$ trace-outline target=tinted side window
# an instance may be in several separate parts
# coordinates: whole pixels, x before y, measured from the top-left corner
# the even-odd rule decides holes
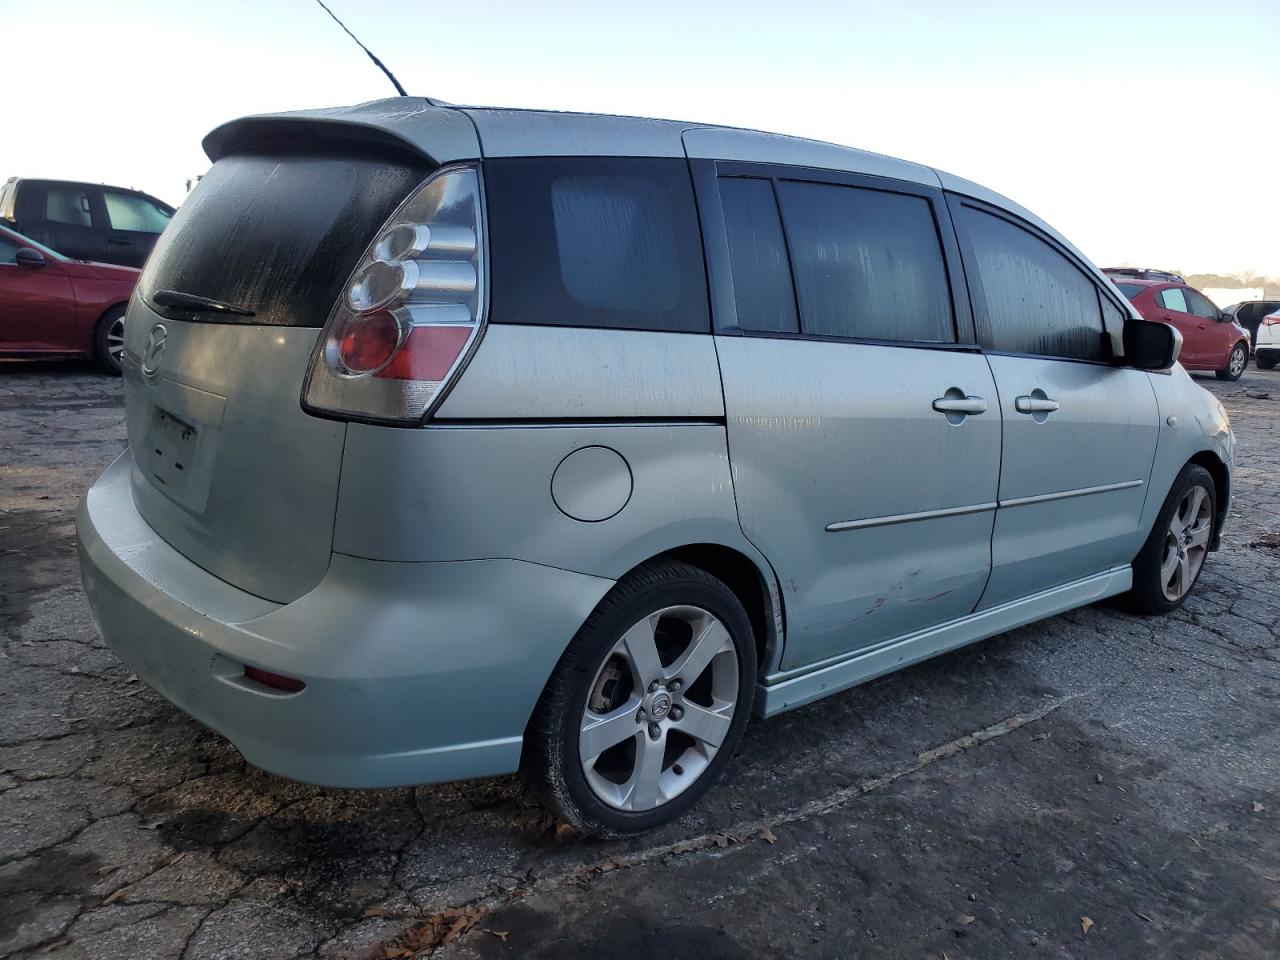
[[[1184,292],[1187,302],[1189,311],[1195,316],[1217,320],[1220,313],[1213,303],[1197,291],[1187,288]]]
[[[724,178],[719,181],[721,199],[729,247],[738,325],[744,330],[795,333],[799,331],[794,292],[782,228],[771,180]]]
[[[930,202],[922,197],[848,186],[805,182],[780,182],[777,186],[792,259],[803,332],[810,334],[897,341],[954,342],[953,310],[942,249]]]
[[[50,221],[88,227],[91,226],[91,213],[89,193],[81,188],[49,185],[46,192],[45,219]]]
[[[1085,360],[1100,360],[1104,358],[1102,327],[1097,287],[1088,277],[1056,249],[1032,233],[1004,219],[968,206],[962,206],[960,219],[972,249],[976,276],[969,277],[970,285],[977,283],[986,306],[977,315],[978,337],[983,346],[999,351]]]
[[[1167,309],[1185,313],[1189,312],[1189,307],[1182,288],[1170,288],[1157,293],[1157,300]]]
[[[133,231],[159,234],[168,224],[170,215],[143,197],[104,190],[104,199],[110,226],[113,230]]]
[[[710,327],[701,242],[687,162],[678,158],[579,158],[500,158],[484,163],[492,277],[490,322],[641,329],[664,331],[708,332]]]
[[[11,264],[16,262],[16,256],[19,246],[6,238],[0,235],[0,264]]]
[[[1105,330],[1117,332],[1121,331],[1127,316],[1112,300],[1099,292],[1099,298],[1102,308],[1103,321]]]

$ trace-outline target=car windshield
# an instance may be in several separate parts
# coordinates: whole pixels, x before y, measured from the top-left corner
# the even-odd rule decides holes
[[[1127,298],[1132,299],[1143,291],[1144,287],[1138,284],[1118,282],[1116,286]]]
[[[68,261],[72,258],[66,256],[24,235],[12,230],[6,228],[3,232],[23,243],[35,248],[47,256],[59,261]]]

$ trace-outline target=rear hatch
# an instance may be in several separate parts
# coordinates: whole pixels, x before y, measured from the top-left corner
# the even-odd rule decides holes
[[[125,390],[135,503],[146,520],[166,541],[198,565],[243,590],[280,603],[294,599],[318,583],[328,567],[346,426],[302,412],[300,394],[315,342],[349,274],[381,224],[431,169],[426,159],[368,144],[297,147],[279,143],[220,157],[179,210],[149,258],[126,320]],[[159,291],[176,291],[233,305],[252,316],[181,310]]]

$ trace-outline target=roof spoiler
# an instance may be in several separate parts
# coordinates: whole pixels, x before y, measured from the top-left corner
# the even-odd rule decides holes
[[[214,129],[202,141],[203,150],[213,162],[232,153],[260,150],[279,143],[335,142],[373,145],[398,151],[406,151],[437,164],[481,157],[480,143],[473,124],[465,113],[426,98],[406,98],[396,97],[352,106],[257,115],[233,120]]]

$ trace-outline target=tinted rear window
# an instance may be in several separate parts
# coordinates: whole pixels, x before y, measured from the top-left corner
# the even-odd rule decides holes
[[[688,169],[685,160],[658,158],[514,158],[485,161],[485,188],[491,264],[490,322],[697,332],[709,331],[709,319],[701,245]]]
[[[1118,290],[1128,298],[1132,299],[1142,293],[1145,287],[1141,285],[1128,283],[1114,283]]]
[[[218,160],[178,210],[152,252],[140,281],[145,298],[164,288],[221,301],[255,311],[253,318],[195,315],[190,319],[316,328],[324,324],[345,282],[376,231],[410,191],[427,176],[427,168],[397,159],[368,155],[367,147],[360,158],[284,154],[231,156]]]

